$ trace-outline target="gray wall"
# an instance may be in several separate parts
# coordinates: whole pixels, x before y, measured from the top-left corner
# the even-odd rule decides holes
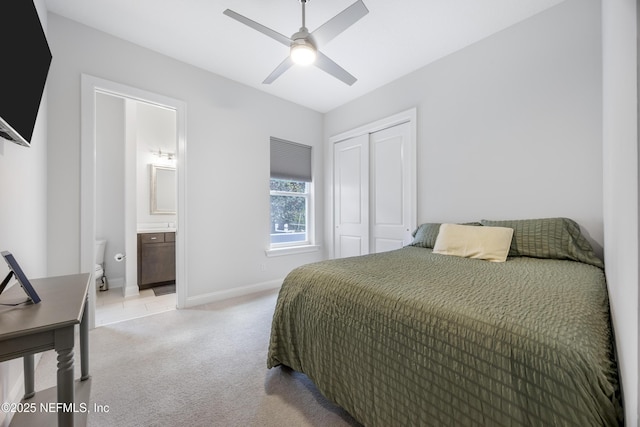
[[[49,94],[51,106],[49,113],[49,209],[48,213],[49,267],[51,274],[73,273],[79,270],[80,206],[80,75],[84,73],[184,101],[187,106],[187,240],[188,304],[203,302],[237,289],[280,279],[296,265],[321,259],[322,252],[269,258],[263,253],[269,244],[269,137],[274,136],[310,145],[321,152],[323,129],[322,115],[105,34],[54,14],[49,14],[49,40],[54,56],[49,78]],[[316,202],[316,217],[319,230],[323,229],[323,205],[321,196]],[[315,155],[313,164],[318,177],[322,174],[322,155]],[[321,180],[316,178],[318,194],[324,193]]]
[[[430,221],[456,221],[567,216],[579,222],[595,243],[598,254],[602,254],[603,235],[602,212],[600,3],[594,0],[569,0],[553,8],[455,53],[326,114],[325,131],[326,139],[341,132],[413,107],[417,107],[417,155],[418,223]],[[329,192],[331,175],[331,148],[327,142],[325,169]],[[327,204],[327,220],[333,207]],[[327,239],[331,238],[331,227],[327,227]]]

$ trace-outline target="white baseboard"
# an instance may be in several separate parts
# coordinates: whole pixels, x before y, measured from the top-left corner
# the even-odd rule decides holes
[[[276,289],[280,288],[284,279],[274,280],[255,284],[232,289],[214,292],[187,298],[186,301],[185,307],[192,307],[204,304],[221,301],[226,299],[248,295],[259,292]]]
[[[6,403],[13,403],[18,404],[22,399],[24,388],[24,377],[22,376],[16,381],[10,392],[9,398]],[[1,410],[0,415],[5,416],[0,419],[0,427],[9,427],[13,417],[14,413],[10,411],[6,412]]]
[[[21,402],[23,398],[24,394],[24,373],[22,369],[22,375],[20,375],[9,392],[8,399],[4,403],[12,403],[17,404]],[[8,411],[9,412],[0,411],[0,427],[9,427],[11,422],[13,418],[14,412]],[[42,355],[41,353],[36,353],[34,356],[34,375]],[[18,358],[21,360],[23,358]]]
[[[123,292],[124,298],[132,296],[139,295],[139,288],[136,283],[132,285],[128,285],[124,286]]]
[[[126,285],[124,277],[117,277],[115,278],[108,278],[108,283],[109,289],[122,289],[122,293],[124,297],[134,296],[139,294],[139,288],[137,285],[137,283],[132,285]],[[97,282],[97,287],[99,284]]]
[[[124,277],[119,277],[115,278],[108,278],[108,285],[110,289],[113,288],[120,288],[124,287],[124,281],[125,283]]]

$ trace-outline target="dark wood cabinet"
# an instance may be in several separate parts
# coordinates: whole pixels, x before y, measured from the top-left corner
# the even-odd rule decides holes
[[[138,284],[140,289],[150,288],[154,286],[175,283],[175,232],[159,233],[138,233]]]

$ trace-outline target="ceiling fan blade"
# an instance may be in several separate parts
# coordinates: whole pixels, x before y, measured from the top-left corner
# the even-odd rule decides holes
[[[354,76],[349,73],[325,55],[318,51],[316,60],[314,64],[319,68],[350,86],[354,84],[357,80]]]
[[[366,15],[369,11],[361,0],[359,0],[332,18],[312,33],[313,40],[321,47]]]
[[[283,44],[288,47],[291,45],[292,41],[290,38],[283,35],[267,27],[241,15],[227,8],[223,13],[228,16],[258,31]]]
[[[294,64],[290,57],[291,56],[287,56],[283,62],[279,64],[276,68],[263,82],[263,84],[270,84],[281,75],[290,68]]]

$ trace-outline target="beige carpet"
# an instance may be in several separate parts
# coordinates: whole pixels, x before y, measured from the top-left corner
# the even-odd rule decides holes
[[[101,327],[90,331],[90,373],[92,377],[90,409],[95,404],[108,406],[109,413],[91,413],[88,418],[88,426],[323,426],[359,426],[348,414],[325,399],[304,375],[282,368],[266,369],[266,358],[271,320],[277,294],[270,292],[189,309],[172,311]],[[56,353],[52,351],[45,353],[36,370],[36,391],[55,385]],[[76,356],[76,378],[79,378],[78,350]]]

